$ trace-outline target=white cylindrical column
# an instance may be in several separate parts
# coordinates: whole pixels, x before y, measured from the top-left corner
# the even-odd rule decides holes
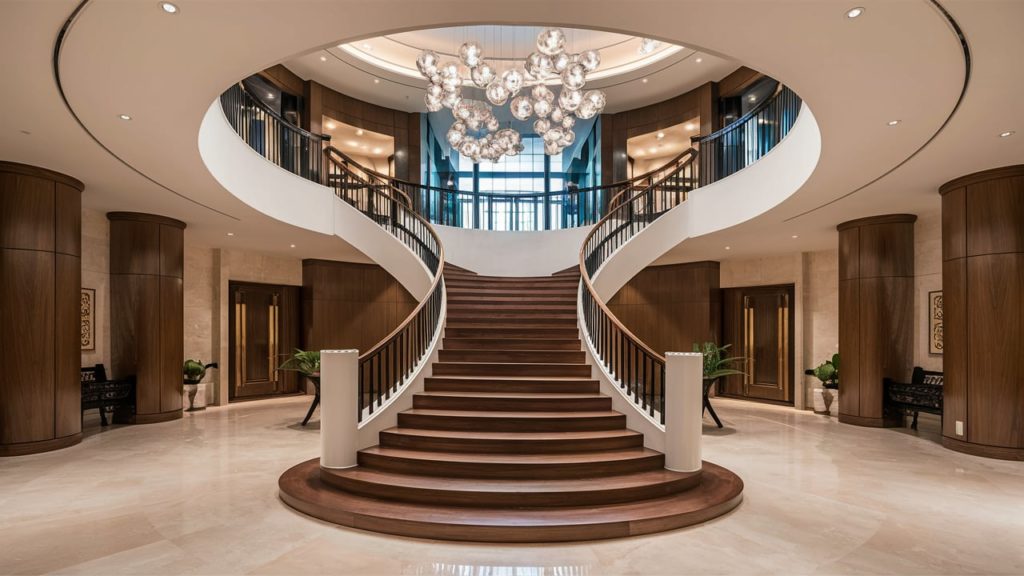
[[[353,350],[321,350],[320,423],[321,452],[320,465],[324,468],[346,468],[356,466],[358,418],[358,350]]]
[[[665,442],[666,468],[674,471],[685,472],[699,471],[702,466],[701,441],[703,422],[703,356],[699,353],[689,353],[667,352],[666,357],[665,396]]]

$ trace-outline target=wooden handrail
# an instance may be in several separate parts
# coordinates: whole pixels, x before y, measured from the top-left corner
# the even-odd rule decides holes
[[[359,170],[385,179],[383,186],[387,186],[391,192],[400,195],[407,207],[412,208],[413,206],[411,198],[402,190],[394,186],[382,176],[377,173],[371,171],[346,155],[335,147],[329,145],[324,148],[325,156],[336,166],[344,170],[356,178],[360,178],[346,163],[354,164]],[[331,154],[341,156],[346,162],[340,162],[331,156]],[[367,179],[364,183],[368,185],[373,185]]]

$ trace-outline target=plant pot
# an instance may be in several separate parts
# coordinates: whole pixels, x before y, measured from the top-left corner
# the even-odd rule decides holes
[[[186,392],[188,400],[188,408],[184,411],[191,412],[205,410],[207,406],[203,405],[197,407],[195,405],[195,399],[199,390],[200,383],[196,382],[192,383],[186,381],[184,384],[184,391]]]
[[[815,414],[828,415],[829,413],[829,406],[825,399],[824,394],[827,390],[820,388],[814,388],[812,391],[812,396],[813,410]]]

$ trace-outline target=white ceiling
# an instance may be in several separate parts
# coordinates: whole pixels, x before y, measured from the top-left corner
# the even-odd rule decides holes
[[[0,157],[61,171],[86,182],[85,205],[98,209],[155,212],[187,221],[189,242],[326,258],[362,258],[341,240],[299,230],[262,216],[226,192],[205,169],[196,146],[199,125],[210,103],[232,82],[279,62],[338,65],[338,77],[357,82],[361,76],[337,60],[320,63],[317,51],[346,42],[419,28],[479,23],[521,23],[522,14],[541,14],[546,22],[664,39],[762,71],[790,85],[810,105],[822,131],[822,157],[810,181],[785,203],[749,224],[688,242],[665,256],[670,260],[725,258],[722,246],[731,245],[730,258],[835,247],[835,224],[855,217],[894,212],[926,212],[938,210],[937,187],[949,179],[975,171],[1024,161],[1024,111],[1017,101],[1024,90],[1024,37],[1017,28],[1024,19],[1024,2],[1013,0],[945,0],[943,4],[960,24],[972,50],[974,68],[963,102],[953,115],[963,84],[964,64],[960,46],[948,23],[928,0],[860,0],[867,13],[853,22],[844,17],[850,1],[675,0],[640,10],[626,0],[479,2],[448,0],[393,0],[385,5],[357,1],[269,0],[240,11],[233,0],[179,0],[180,13],[166,16],[155,2],[89,1],[69,33],[60,58],[60,75],[71,108],[94,138],[79,125],[60,99],[52,69],[52,52],[58,31],[77,5],[76,0],[0,2],[0,61],[5,72],[5,88],[0,95]],[[366,76],[366,93],[390,93],[395,87]],[[645,89],[636,81],[622,87],[627,94]],[[1015,137],[999,139],[1003,130],[1017,130]],[[645,87],[653,93],[660,88],[653,79]],[[894,128],[885,124],[895,117],[903,121]]]

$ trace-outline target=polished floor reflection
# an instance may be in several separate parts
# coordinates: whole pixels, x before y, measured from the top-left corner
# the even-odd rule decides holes
[[[949,451],[938,445],[935,421],[923,421],[920,435],[908,431],[855,428],[806,412],[738,401],[715,400],[726,427],[705,426],[705,458],[734,470],[746,481],[745,500],[736,511],[711,523],[663,534],[619,540],[562,545],[469,545],[399,538],[337,527],[296,514],[278,500],[276,482],[283,469],[318,453],[317,427],[298,427],[308,403],[303,397],[207,409],[175,422],[113,429],[87,437],[80,445],[60,452],[0,460],[0,573],[193,574],[380,574],[469,576],[582,576],[612,574],[761,573],[1024,573],[1024,463],[988,460]]]

